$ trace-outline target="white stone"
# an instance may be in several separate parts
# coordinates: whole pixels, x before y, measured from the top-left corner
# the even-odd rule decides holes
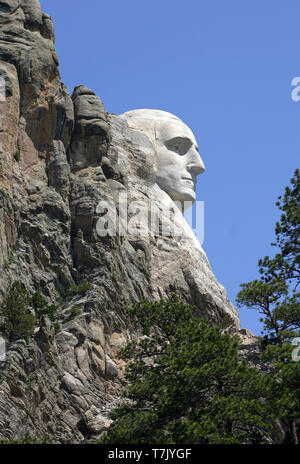
[[[138,110],[134,110],[124,113],[120,116],[128,122],[129,127],[145,132],[154,146],[156,153],[156,161],[157,165],[156,174],[156,181],[160,188],[169,194],[172,200],[177,201],[190,201],[194,202],[196,198],[196,179],[198,175],[204,172],[205,168],[204,164],[199,154],[198,146],[194,135],[190,129],[178,118],[170,113],[158,110],[142,109]]]
[[[191,166],[196,166],[193,176],[204,171],[204,165],[197,151],[195,138],[189,128],[174,115],[157,110],[133,110],[118,116],[111,115],[112,143],[109,155],[117,157],[117,163],[126,166],[127,178],[128,205],[132,200],[149,208],[142,208],[138,216],[140,235],[132,234],[130,229],[127,236],[132,242],[144,243],[149,252],[149,281],[154,299],[168,298],[173,288],[178,292],[178,290],[196,305],[204,317],[215,323],[220,323],[225,314],[230,315],[236,328],[240,328],[238,312],[228,299],[224,287],[217,281],[202,246],[186,221],[178,205],[177,200],[188,201],[191,205],[195,198],[196,181],[191,185],[184,179]],[[160,211],[162,221],[174,234],[157,234],[150,223],[148,211],[154,206]],[[186,138],[191,150],[181,155],[169,149],[169,143],[178,137],[180,140]],[[194,159],[196,164],[188,164]],[[143,151],[147,146],[147,153]],[[172,217],[169,212],[173,210]]]

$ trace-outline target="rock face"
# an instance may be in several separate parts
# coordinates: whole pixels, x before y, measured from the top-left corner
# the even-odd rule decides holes
[[[80,86],[74,89],[72,97],[75,113],[75,125],[72,137],[72,140],[69,152],[69,161],[74,171],[90,167],[96,167],[100,165],[101,159],[107,152],[110,138],[110,130],[107,115],[102,102],[95,94],[94,92],[84,86]]]
[[[164,217],[170,203],[168,195],[161,191],[155,182],[153,147],[145,134],[130,128],[122,118],[107,114],[100,98],[84,86],[76,87],[71,97],[60,79],[57,55],[54,46],[54,30],[51,18],[42,13],[38,0],[2,0],[0,6],[0,73],[5,82],[6,94],[0,105],[0,293],[2,300],[13,281],[22,280],[31,295],[39,289],[48,301],[59,306],[58,317],[62,331],[55,333],[53,325],[47,317],[42,320],[34,338],[27,343],[23,340],[7,344],[6,362],[0,363],[0,439],[22,439],[26,433],[38,438],[46,437],[56,443],[79,443],[104,431],[108,428],[107,412],[114,404],[118,395],[122,363],[117,356],[118,351],[134,335],[123,313],[124,307],[142,299],[158,299],[176,293],[185,301],[196,305],[202,315],[218,325],[227,313],[231,318],[233,330],[239,330],[238,313],[227,298],[224,288],[217,282],[204,252],[177,209],[173,214],[182,231],[181,237],[157,235],[150,230],[143,207],[154,203]],[[143,228],[143,233],[134,235],[117,228],[115,236],[99,236],[99,227],[102,211],[99,205],[110,204],[107,215],[111,220],[120,219],[122,199],[130,205],[143,205],[138,227]],[[75,291],[65,298],[67,290],[85,281],[89,284],[85,292]],[[128,207],[129,218],[133,219],[136,213]]]

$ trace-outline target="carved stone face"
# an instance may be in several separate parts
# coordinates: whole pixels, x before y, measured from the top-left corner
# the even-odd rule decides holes
[[[156,181],[160,188],[166,192],[175,201],[195,201],[196,197],[196,179],[198,175],[205,171],[205,167],[199,153],[197,143],[193,134],[189,128],[177,117],[167,112],[156,110],[142,110],[135,110],[124,113],[121,117],[127,120],[130,127],[144,131],[148,135],[154,146],[157,154],[157,166]]]
[[[197,143],[193,134],[189,128],[179,120],[170,120],[168,121],[159,121],[157,129],[157,138],[154,142],[157,153],[157,173],[156,180],[158,185],[165,191],[166,191],[173,200],[186,201],[194,201],[196,198],[196,180],[197,176],[206,170],[200,157]]]

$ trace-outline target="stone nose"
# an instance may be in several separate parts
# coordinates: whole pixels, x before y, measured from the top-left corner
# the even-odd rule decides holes
[[[193,150],[193,152],[191,155],[187,168],[188,171],[190,172],[195,176],[196,176],[204,172],[205,170],[205,166],[199,154],[196,150]]]

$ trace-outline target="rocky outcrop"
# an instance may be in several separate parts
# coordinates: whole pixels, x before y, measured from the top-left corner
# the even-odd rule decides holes
[[[94,167],[99,166],[102,158],[107,153],[110,136],[110,129],[107,119],[107,115],[102,102],[95,94],[95,93],[86,87],[82,85],[75,88],[72,97],[75,114],[75,126],[73,131],[71,144],[69,152],[69,161],[74,171],[93,166]]]
[[[57,333],[47,316],[42,320],[33,340],[7,343],[6,361],[0,364],[0,439],[22,439],[26,433],[38,438],[46,437],[56,443],[79,443],[100,433],[108,427],[107,412],[114,404],[119,393],[122,362],[116,357],[119,350],[134,334],[123,312],[124,307],[142,299],[158,299],[176,293],[185,301],[196,305],[201,315],[218,324],[228,315],[232,318],[232,330],[239,330],[238,313],[227,298],[224,288],[217,282],[205,254],[189,228],[183,225],[181,214],[175,209],[173,214],[182,231],[181,236],[155,234],[148,225],[148,211],[153,203],[166,223],[172,220],[166,215],[171,200],[155,183],[153,147],[145,134],[132,129],[119,117],[107,114],[100,98],[84,86],[76,87],[71,97],[60,79],[58,60],[54,45],[54,31],[51,17],[42,13],[38,0],[3,0],[0,4],[0,73],[5,82],[6,94],[0,106],[0,294],[2,299],[13,281],[21,280],[31,294],[39,289],[48,301],[59,306],[57,317],[62,329]],[[104,214],[117,224],[125,208],[140,234],[128,233],[117,225],[115,236],[100,236],[99,221]],[[130,205],[141,206],[139,221]],[[84,280],[88,283],[82,292],[80,285]],[[110,206],[105,213],[102,207],[103,203]]]

